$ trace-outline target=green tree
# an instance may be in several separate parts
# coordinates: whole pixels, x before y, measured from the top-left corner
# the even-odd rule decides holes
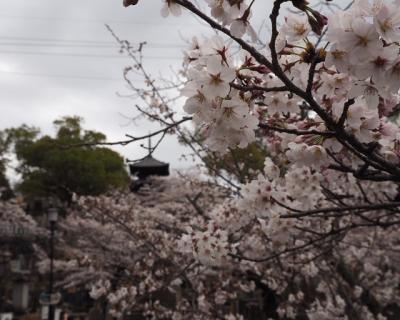
[[[215,173],[226,173],[236,181],[241,183],[245,183],[255,178],[262,170],[264,166],[264,162],[267,152],[259,143],[255,142],[242,149],[237,148],[235,149],[230,149],[229,152],[222,156],[215,153],[209,153],[204,159],[205,164],[210,174],[215,176]]]
[[[93,144],[102,142],[107,138],[103,133],[82,129],[82,117],[65,117],[54,121],[56,132],[55,137],[40,134],[40,129],[23,125],[17,128],[8,129],[7,132],[17,159],[19,163],[17,171],[23,176],[21,182],[16,188],[28,199],[33,197],[54,195],[63,200],[68,200],[73,192],[82,195],[97,195],[105,192],[110,188],[127,186],[129,179],[124,166],[123,158],[116,152],[109,149],[93,145],[77,147],[73,145],[86,143]]]
[[[0,131],[0,199],[2,200],[6,200],[12,197],[13,197],[13,193],[6,175],[7,161],[8,163],[7,153],[9,142],[8,137],[5,131]]]

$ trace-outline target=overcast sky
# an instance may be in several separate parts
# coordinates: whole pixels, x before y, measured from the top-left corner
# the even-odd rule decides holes
[[[67,115],[79,115],[85,119],[85,128],[97,130],[105,133],[110,141],[123,139],[125,134],[138,135],[147,133],[152,129],[147,122],[137,122],[135,126],[124,117],[138,115],[132,105],[138,102],[118,97],[116,93],[130,93],[122,78],[122,69],[130,63],[129,59],[119,54],[117,45],[104,26],[107,22],[119,37],[135,43],[147,40],[148,46],[145,52],[147,64],[152,74],[156,76],[161,73],[168,78],[171,67],[177,69],[181,66],[182,50],[185,45],[184,38],[190,39],[193,35],[210,34],[210,30],[200,23],[198,19],[188,13],[177,19],[172,17],[165,19],[160,16],[161,0],[140,0],[138,5],[124,8],[121,0],[0,0],[0,129],[20,125],[24,123],[40,127],[44,133],[53,133],[52,120]],[[192,165],[178,160],[185,149],[178,145],[175,138],[170,138],[162,143],[154,155],[159,159],[170,162],[173,168],[180,168]],[[138,144],[117,148],[125,157],[133,159],[140,158],[145,152]],[[271,1],[257,1],[253,17],[259,22],[269,14]]]

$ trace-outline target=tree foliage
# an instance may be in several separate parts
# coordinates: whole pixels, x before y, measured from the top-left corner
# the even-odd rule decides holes
[[[233,181],[237,181],[240,183],[244,183],[253,179],[261,172],[264,166],[264,160],[267,153],[263,145],[257,142],[253,142],[245,148],[241,149],[238,148],[230,149],[227,153],[222,156],[213,152],[208,153],[204,158],[204,164],[208,170],[208,171],[211,176],[215,176],[218,174],[226,174],[230,176]]]
[[[22,180],[16,188],[28,197],[56,195],[65,200],[69,198],[73,192],[84,195],[96,195],[104,192],[113,187],[124,187],[128,181],[128,177],[124,167],[123,158],[117,153],[109,149],[90,145],[105,141],[105,135],[99,132],[82,129],[82,119],[78,117],[65,117],[54,122],[56,132],[54,137],[47,135],[41,135],[39,129],[23,125],[17,128],[13,128],[6,131],[10,139],[13,151],[19,163],[17,170],[22,176]]]
[[[7,157],[7,152],[9,144],[9,140],[7,135],[4,131],[0,131],[0,199],[5,200],[9,199],[10,198],[14,195],[10,185],[10,183],[7,177],[7,167],[9,160]]]

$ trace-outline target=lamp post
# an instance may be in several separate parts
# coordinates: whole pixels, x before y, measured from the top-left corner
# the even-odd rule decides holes
[[[53,291],[53,271],[54,249],[54,241],[55,225],[57,221],[58,217],[58,211],[56,208],[52,207],[48,209],[48,219],[50,223],[50,264],[49,285],[48,291],[50,302],[49,307],[48,320],[54,320],[55,309],[54,308],[54,304],[51,303]]]
[[[0,277],[4,279],[9,279],[10,267],[10,262],[12,254],[11,253],[8,249],[8,246],[4,249],[3,247],[1,252],[0,253]],[[6,302],[5,296],[7,291],[7,287],[6,282],[5,280],[2,286],[0,286],[0,312],[4,309],[3,303],[5,306],[5,300]]]

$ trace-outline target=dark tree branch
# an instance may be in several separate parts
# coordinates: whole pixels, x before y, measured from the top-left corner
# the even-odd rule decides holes
[[[324,213],[337,212],[341,212],[361,210],[365,211],[382,210],[400,207],[400,202],[392,202],[388,203],[373,204],[353,206],[339,207],[334,207],[318,209],[305,211],[300,211],[296,209],[291,210],[296,212],[291,214],[281,215],[280,218],[299,218],[311,216],[317,214]]]
[[[236,89],[243,91],[254,91],[273,92],[281,92],[288,91],[287,87],[286,86],[274,87],[269,87],[271,88],[253,85],[249,86],[232,83],[231,82],[230,86]]]
[[[324,131],[312,130],[304,130],[290,129],[279,127],[269,125],[265,123],[260,123],[259,126],[261,129],[265,129],[269,130],[274,131],[296,135],[317,135],[327,137],[333,137],[335,133],[330,131],[322,132]]]
[[[112,142],[104,142],[84,143],[61,146],[64,148],[80,147],[101,146],[101,145],[105,146],[120,145],[124,146],[134,142],[150,138],[151,137],[161,134],[163,134],[169,130],[180,125],[181,124],[188,121],[192,119],[191,117],[185,117],[180,120],[169,125],[159,130],[158,130],[146,135],[136,137],[131,135],[125,135],[130,139]]]

